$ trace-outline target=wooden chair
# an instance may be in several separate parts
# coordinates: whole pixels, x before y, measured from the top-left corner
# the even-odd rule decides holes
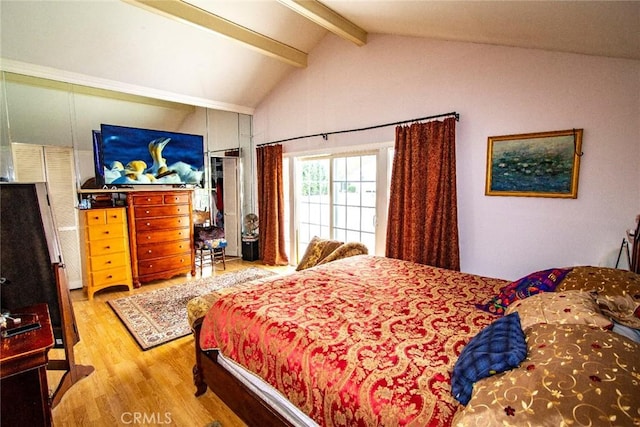
[[[217,263],[222,262],[224,271],[226,268],[225,249],[228,243],[224,239],[224,230],[218,227],[210,226],[205,226],[196,224],[194,230],[194,238],[195,256],[196,264],[199,265],[200,273],[202,274],[207,255],[213,269]]]

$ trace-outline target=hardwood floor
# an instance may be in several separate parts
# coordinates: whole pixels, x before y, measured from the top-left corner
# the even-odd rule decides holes
[[[217,420],[222,427],[245,426],[210,390],[200,397],[194,397],[195,388],[192,381],[192,369],[194,362],[194,341],[191,335],[143,352],[107,303],[111,299],[129,295],[125,286],[101,291],[95,294],[93,302],[88,300],[81,289],[71,291],[76,321],[81,340],[75,347],[75,359],[77,364],[94,366],[95,370],[91,375],[75,384],[53,410],[54,426],[120,426],[129,425],[196,426],[205,427]],[[269,267],[256,262],[245,262],[238,259],[226,262],[226,271],[218,264],[213,274],[210,267],[205,266],[203,276],[219,275],[253,266],[281,272],[291,271],[290,267]],[[195,278],[181,276],[165,281],[146,284],[131,293],[144,292],[154,289],[178,284],[199,278],[199,273]],[[49,371],[48,376],[50,389],[60,381],[60,373]],[[55,349],[50,352],[50,358],[63,358],[62,350]]]

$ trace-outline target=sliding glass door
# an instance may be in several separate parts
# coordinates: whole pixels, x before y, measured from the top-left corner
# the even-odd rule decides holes
[[[380,243],[386,230],[386,217],[388,186],[388,178],[387,167],[390,150],[386,148],[369,152],[348,154],[338,154],[310,157],[299,157],[294,159],[294,171],[292,191],[295,195],[292,203],[288,204],[294,208],[289,217],[294,219],[295,240],[291,246],[296,255],[291,257],[295,264],[301,257],[311,239],[315,236],[347,242],[354,241],[364,243],[368,248],[370,254],[383,253]],[[380,218],[385,220],[380,224]]]

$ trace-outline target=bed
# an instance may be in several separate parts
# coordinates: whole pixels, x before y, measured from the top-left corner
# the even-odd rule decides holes
[[[540,416],[541,408],[550,409],[561,392],[555,391],[555,400],[541,397],[550,377],[541,369],[530,368],[548,363],[549,354],[561,354],[565,349],[557,349],[555,339],[561,333],[569,343],[576,337],[588,337],[589,342],[576,351],[574,343],[565,345],[572,356],[595,350],[601,360],[593,363],[611,364],[614,352],[616,364],[602,368],[597,375],[584,368],[584,374],[600,391],[582,390],[573,397],[588,402],[604,390],[617,398],[616,407],[595,415],[617,419],[610,425],[632,425],[640,420],[640,377],[639,344],[611,331],[611,322],[593,325],[594,313],[580,324],[537,321],[520,305],[522,298],[510,302],[515,313],[497,313],[491,308],[513,282],[446,270],[383,257],[355,256],[291,274],[261,279],[215,295],[205,317],[193,322],[196,341],[196,362],[193,371],[198,396],[209,388],[249,425],[363,425],[458,425],[523,424],[527,417]],[[464,406],[451,390],[469,372],[479,369],[458,366],[472,343],[503,320],[516,318],[524,346],[526,358],[510,368],[472,379],[473,389],[470,400]],[[525,408],[518,402],[525,401],[511,381],[506,396],[496,398],[507,375],[529,379],[529,406]],[[584,293],[579,281],[566,276],[567,290]],[[559,284],[570,269],[547,274]],[[593,415],[581,408],[577,413],[579,423]],[[635,274],[626,289],[640,286]],[[531,323],[527,328],[520,328],[520,321]],[[568,377],[577,378],[574,368]],[[558,367],[566,365],[567,359],[560,361]],[[557,415],[561,420],[566,415],[560,411]],[[548,308],[547,301],[537,304]]]

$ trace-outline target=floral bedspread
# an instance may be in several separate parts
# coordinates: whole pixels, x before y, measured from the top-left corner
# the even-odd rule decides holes
[[[256,286],[221,296],[206,315],[200,337],[202,349],[218,349],[226,356],[263,378],[318,423],[325,426],[392,426],[396,425],[449,426],[460,405],[451,396],[451,370],[465,343],[496,317],[476,308],[475,304],[496,294],[507,281],[466,274],[388,258],[369,256],[355,256],[285,276],[277,276]]]

